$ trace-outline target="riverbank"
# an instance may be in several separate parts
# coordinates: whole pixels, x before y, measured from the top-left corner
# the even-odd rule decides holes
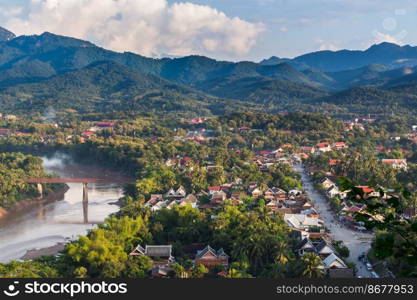
[[[53,256],[64,250],[65,248],[66,243],[59,243],[53,246],[37,249],[28,250],[25,255],[20,258],[23,260],[31,260],[44,256]]]
[[[12,206],[11,208],[7,210],[3,208],[0,208],[0,221],[4,220],[9,216],[15,213],[25,211],[35,207],[39,205],[45,204],[61,200],[63,199],[65,194],[69,189],[68,185],[66,185],[57,191],[51,191],[46,195],[41,198],[33,198],[25,200],[20,201]]]

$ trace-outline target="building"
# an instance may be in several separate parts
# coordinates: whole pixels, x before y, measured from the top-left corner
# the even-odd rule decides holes
[[[164,277],[168,275],[172,270],[172,264],[176,261],[172,255],[172,245],[146,245],[145,249],[141,245],[137,245],[137,247],[129,254],[132,256],[139,256],[141,255],[150,257],[153,261],[151,273],[153,277]]]
[[[321,182],[322,187],[326,190],[327,190],[331,187],[337,185],[334,182],[327,177]]]
[[[406,159],[382,159],[381,162],[385,164],[391,165],[394,169],[403,170],[407,170],[408,168],[407,162]]]
[[[345,149],[348,148],[345,142],[334,142],[336,143],[332,143],[334,144],[332,145],[334,149],[339,150]]]
[[[309,217],[305,215],[301,214],[285,214],[284,217],[284,221],[291,227],[295,229],[309,231],[310,227],[324,227],[324,223],[321,219],[314,217]]]
[[[96,136],[96,133],[92,131],[86,131],[81,133],[81,137],[85,139],[89,139]]]
[[[5,137],[10,135],[11,131],[10,129],[6,128],[0,128],[0,137]]]
[[[328,256],[322,261],[325,269],[339,268],[347,268],[347,266],[343,260],[334,253],[333,253]]]
[[[332,150],[331,145],[328,143],[318,143],[315,148],[316,148],[317,151],[322,153],[329,152]]]
[[[185,197],[186,196],[186,192],[184,188],[181,185],[176,191],[172,188],[167,192],[166,197],[167,198],[181,199]]]
[[[222,248],[217,251],[212,248],[209,245],[202,250],[197,251],[197,253],[194,262],[197,266],[197,264],[201,264],[209,268],[212,267],[219,265],[228,266],[229,262],[229,256],[224,252],[223,248]]]

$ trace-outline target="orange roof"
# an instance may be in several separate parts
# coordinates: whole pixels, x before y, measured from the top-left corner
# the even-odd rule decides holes
[[[405,159],[382,159],[382,162],[385,163],[393,164],[396,163],[404,163],[405,161]]]
[[[338,159],[330,159],[328,163],[330,165],[336,165],[342,161]]]
[[[358,188],[362,190],[362,192],[366,194],[374,192],[374,188],[373,188],[366,186],[356,186],[356,188]]]
[[[328,143],[319,143],[318,142],[317,147],[322,148],[328,147],[331,145]]]

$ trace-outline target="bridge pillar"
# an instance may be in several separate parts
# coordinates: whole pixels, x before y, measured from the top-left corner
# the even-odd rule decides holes
[[[87,224],[88,222],[88,187],[88,183],[83,183],[83,211],[84,223]]]
[[[37,189],[39,194],[39,198],[42,198],[43,196],[43,185],[41,183],[37,183]]]

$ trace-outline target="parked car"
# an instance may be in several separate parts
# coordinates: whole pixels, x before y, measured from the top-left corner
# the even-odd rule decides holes
[[[366,267],[368,271],[374,270],[373,269],[373,268],[371,264],[370,263],[366,263]]]

